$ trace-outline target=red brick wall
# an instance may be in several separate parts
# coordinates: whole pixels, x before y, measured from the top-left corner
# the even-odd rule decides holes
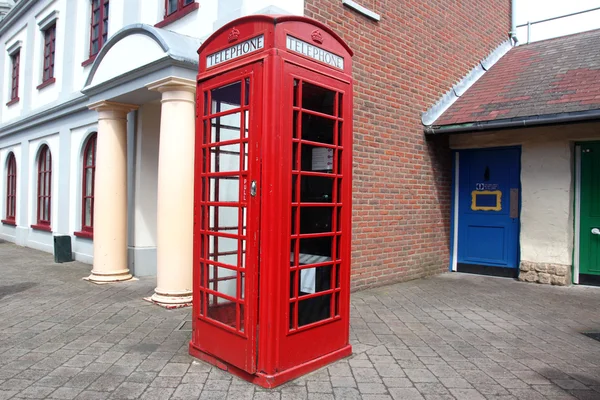
[[[342,0],[305,0],[305,14],[328,25],[344,39],[354,51],[354,189],[352,285],[354,289],[412,279],[447,271],[449,259],[451,160],[446,139],[425,140],[420,116],[485,56],[507,38],[510,27],[510,0],[464,0],[458,1],[436,0],[356,0],[360,4],[381,15],[381,21],[376,22],[342,5]]]

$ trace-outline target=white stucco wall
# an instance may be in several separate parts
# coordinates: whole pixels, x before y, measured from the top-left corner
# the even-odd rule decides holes
[[[138,112],[138,121],[136,137],[135,189],[134,232],[134,240],[133,244],[136,248],[143,247],[156,247],[157,186],[158,182],[158,157],[160,126],[160,103],[150,103],[142,106]]]
[[[6,83],[1,85],[2,97],[2,103],[1,104],[2,110],[0,122],[3,123],[17,118],[23,110],[24,96],[24,73],[26,64],[24,63],[27,51],[26,28],[23,26],[2,45],[2,49],[3,67],[2,82]],[[18,94],[20,101],[7,107],[6,103],[10,100],[12,88],[12,61],[11,54],[8,53],[8,50],[18,43],[20,43],[19,85]]]
[[[7,176],[7,169],[8,155],[12,152],[15,157],[17,172],[17,196],[21,193],[21,183],[20,174],[22,170],[20,160],[22,159],[21,154],[21,149],[19,144],[0,148],[0,219],[6,219],[6,206],[7,184],[6,178]],[[6,225],[0,223],[0,238],[7,240],[16,241],[16,229],[14,226]],[[19,208],[19,199],[17,198],[16,211],[16,221],[18,221],[24,211]]]
[[[454,149],[477,148],[521,145],[521,198],[522,204],[520,216],[520,261],[552,263],[572,265],[574,213],[574,165],[573,150],[575,141],[600,140],[600,124],[579,124],[550,127],[544,127],[479,134],[464,134],[450,136],[450,146]]]
[[[111,47],[103,59],[94,76],[91,86],[95,86],[112,78],[119,76],[164,57],[165,53],[156,41],[145,35],[141,34],[134,34],[124,38]]]

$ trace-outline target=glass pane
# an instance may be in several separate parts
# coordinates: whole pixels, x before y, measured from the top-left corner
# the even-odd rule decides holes
[[[330,235],[329,237],[307,238],[300,239],[300,250],[299,259],[300,265],[303,265],[319,263],[331,261],[332,249],[332,238]]]
[[[51,183],[50,181],[51,175],[50,173],[44,173],[45,179],[44,195],[48,196],[50,195]]]
[[[86,168],[85,172],[86,174],[86,183],[85,194],[86,196],[90,196],[94,193],[92,193],[93,183],[93,169],[91,168]]]
[[[50,219],[50,198],[45,198],[44,201],[44,219],[47,221],[51,220]]]
[[[309,299],[301,300],[298,303],[298,325],[299,327],[326,319],[330,318],[331,308],[331,294],[325,295]]]
[[[334,144],[333,137],[334,139],[334,134],[335,120],[304,113],[302,115],[302,139],[317,142],[329,144]]]
[[[240,166],[239,161],[240,147],[240,143],[235,143],[229,145],[212,147],[210,148],[211,158],[211,172],[225,172],[240,171]]]
[[[85,201],[85,218],[84,225],[90,227],[92,226],[92,199],[90,198],[86,198]]]
[[[313,294],[331,289],[331,278],[332,266],[325,266],[321,267],[303,269],[299,271],[300,275],[298,291],[299,295]]]
[[[177,11],[177,1],[179,0],[168,0],[167,7],[167,14],[170,14],[176,11]]]
[[[300,213],[300,233],[305,234],[316,233],[333,232],[332,225],[333,207],[302,207]]]
[[[310,202],[331,203],[332,199],[334,179],[332,178],[317,176],[301,176],[301,202]]]
[[[208,305],[207,316],[212,319],[234,328],[236,327],[236,303],[235,303],[223,298],[221,298],[212,294],[208,294]]]
[[[239,177],[226,177],[210,178],[210,201],[219,202],[239,202]]]
[[[241,119],[241,115],[240,111],[235,113],[216,118],[211,119],[211,143],[235,140],[241,140],[241,134],[240,127]]]
[[[331,90],[320,87],[307,82],[302,82],[302,108],[308,109],[330,115],[334,115],[334,101],[336,92]]]
[[[209,230],[216,231],[223,233],[233,234],[238,235],[239,217],[239,208],[237,207],[209,206]],[[245,227],[245,219],[243,222]]]
[[[231,297],[237,297],[237,272],[233,270],[225,268],[214,266],[209,266],[209,288],[220,293],[227,295]]]
[[[250,80],[251,79],[247,78],[245,80],[245,105],[249,105],[250,97]]]
[[[298,79],[294,79],[293,82],[293,105],[294,107],[298,106],[298,95],[299,81]]]
[[[304,171],[311,171],[329,173],[333,173],[334,155],[334,149],[330,148],[308,145],[303,143],[301,154],[302,161],[301,169]]]
[[[215,89],[211,90],[211,97],[213,102],[213,106],[212,111],[214,113],[226,111],[241,107],[241,95],[242,85],[241,81],[240,81]]]

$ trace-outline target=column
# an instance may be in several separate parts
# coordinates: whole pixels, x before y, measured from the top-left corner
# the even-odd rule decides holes
[[[94,250],[93,268],[88,280],[101,283],[129,280],[133,276],[129,273],[127,255],[127,114],[138,106],[105,101],[90,104],[87,108],[98,111],[98,127],[94,189],[94,238],[93,242]]]
[[[157,198],[157,286],[151,300],[161,305],[173,305],[190,303],[192,299],[193,235],[194,165],[195,123],[195,81],[173,77],[168,77],[147,85],[148,89],[162,93]]]

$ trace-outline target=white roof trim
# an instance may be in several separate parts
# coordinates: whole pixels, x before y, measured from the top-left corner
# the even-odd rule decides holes
[[[503,56],[513,47],[511,39],[502,43],[495,49],[483,60],[479,63],[447,92],[432,107],[422,114],[421,120],[423,125],[428,126],[432,125],[442,114],[478,80]]]

